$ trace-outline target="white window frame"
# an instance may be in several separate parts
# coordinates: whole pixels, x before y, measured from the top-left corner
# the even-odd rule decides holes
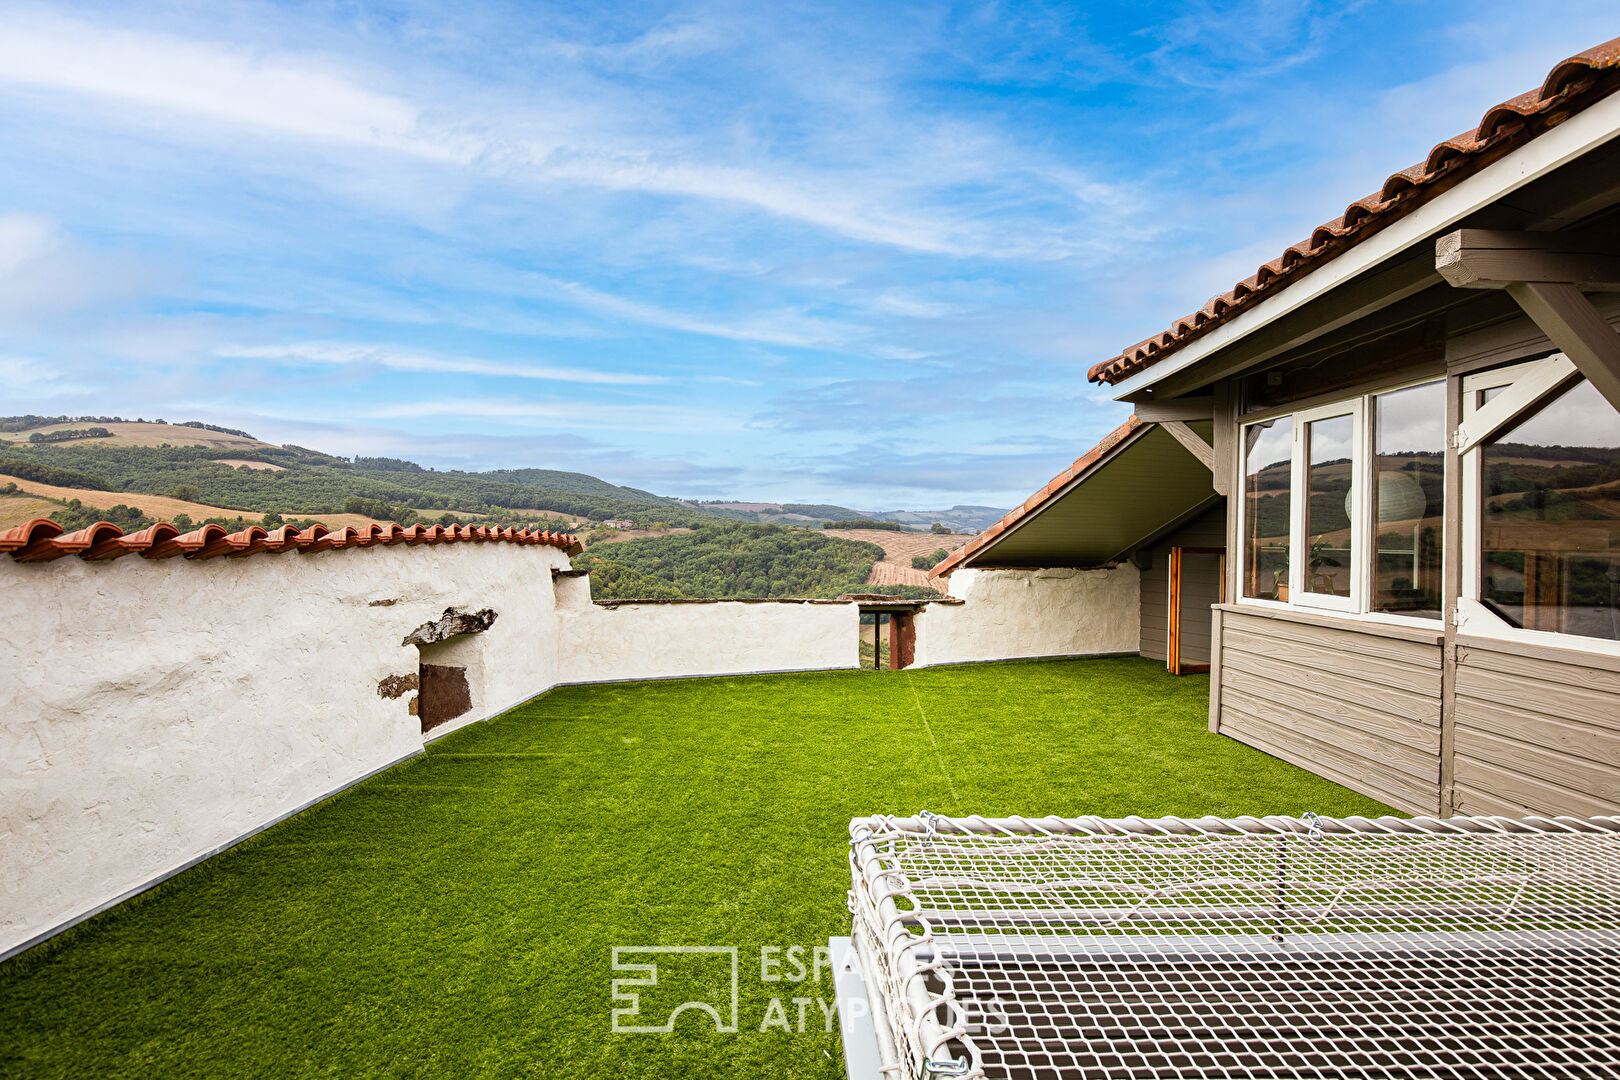
[[[1239,466],[1238,491],[1238,533],[1237,584],[1233,598],[1236,603],[1284,609],[1293,608],[1292,602],[1245,595],[1245,580],[1247,571],[1248,515],[1247,478],[1249,444],[1247,434],[1248,429],[1263,424],[1281,425],[1285,421],[1293,425],[1294,419],[1291,415],[1283,414],[1240,423],[1238,430]],[[1292,433],[1290,444],[1290,513],[1288,567],[1288,585],[1290,597],[1294,596],[1293,583],[1294,568],[1297,561],[1294,536],[1297,481],[1297,428],[1290,428]]]
[[[1359,614],[1365,607],[1362,601],[1362,559],[1367,511],[1366,396],[1355,398],[1294,413],[1292,495],[1290,542],[1290,602],[1293,606]],[[1309,579],[1308,497],[1309,451],[1307,433],[1309,424],[1347,416],[1351,419],[1351,506],[1349,515],[1352,553],[1349,596],[1311,592],[1307,587]]]
[[[1454,621],[1459,632],[1511,641],[1546,644],[1620,656],[1620,641],[1512,626],[1482,602],[1482,467],[1480,450],[1487,439],[1531,410],[1582,380],[1577,368],[1563,353],[1556,353],[1543,358],[1464,377],[1462,419],[1452,440],[1460,455],[1462,474],[1461,532],[1462,586]],[[1487,404],[1479,404],[1479,392],[1503,386],[1512,388]]]
[[[1295,411],[1259,417],[1239,423],[1238,585],[1233,603],[1281,609],[1332,612],[1362,621],[1434,629],[1444,624],[1442,619],[1372,610],[1375,575],[1367,572],[1376,556],[1373,515],[1374,463],[1373,399],[1379,396],[1444,381],[1432,375],[1385,386],[1333,402]],[[1353,496],[1350,516],[1353,535],[1350,597],[1308,592],[1304,587],[1307,579],[1306,494],[1308,463],[1305,426],[1313,421],[1349,415],[1352,419]],[[1266,422],[1292,423],[1288,600],[1280,601],[1243,595],[1248,537],[1247,460],[1247,428]],[[1442,557],[1449,558],[1449,538],[1442,537]]]

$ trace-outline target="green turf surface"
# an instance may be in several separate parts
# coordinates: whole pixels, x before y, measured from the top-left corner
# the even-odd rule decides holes
[[[878,812],[1007,815],[1377,814],[1388,808],[1205,729],[1207,677],[1172,678],[1148,660],[1111,659],[971,666],[906,672],[847,672],[566,688],[432,744],[427,755],[374,778],[0,968],[0,1076],[280,1077],[841,1077],[841,1049],[814,999],[833,1000],[832,980],[761,982],[760,947],[815,946],[847,931],[847,821]],[[612,1033],[612,947],[650,944],[739,946],[741,999],[738,1034],[718,1034],[710,1017],[688,1010],[669,1036]],[[658,1024],[691,986],[725,978],[713,960],[668,957],[662,987],[645,992],[643,1023]]]

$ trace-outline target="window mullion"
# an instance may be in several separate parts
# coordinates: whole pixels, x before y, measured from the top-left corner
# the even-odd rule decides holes
[[[1297,413],[1292,419],[1293,431],[1291,484],[1289,564],[1288,568],[1290,603],[1298,603],[1307,584],[1305,567],[1308,561],[1308,542],[1306,538],[1306,524],[1308,501],[1308,483],[1307,422]]]
[[[1378,479],[1373,451],[1374,443],[1373,421],[1369,397],[1363,396],[1356,402],[1352,471],[1353,488],[1351,534],[1353,538],[1352,583],[1351,591],[1355,612],[1365,612],[1371,609],[1371,584],[1376,575],[1376,500],[1378,496]]]

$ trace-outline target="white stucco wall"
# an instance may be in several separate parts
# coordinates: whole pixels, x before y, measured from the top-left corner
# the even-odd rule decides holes
[[[125,558],[98,564],[69,557],[43,564],[0,562],[0,796],[0,956],[422,748],[420,721],[409,713],[409,695],[381,698],[379,680],[417,671],[420,654],[400,640],[448,607],[499,612],[490,630],[432,647],[432,662],[467,666],[472,710],[429,734],[433,737],[496,714],[557,684],[858,667],[858,606],[849,603],[739,602],[593,605],[587,577],[552,575],[569,564],[556,548],[460,543],[200,560]],[[1135,650],[1138,603],[1134,568],[1103,571],[957,571],[952,584],[963,605],[931,605],[917,620],[917,664]]]
[[[429,733],[431,739],[499,713],[560,683],[569,683],[857,666],[858,609],[852,604],[722,602],[604,607],[590,603],[588,578],[552,575],[569,564],[557,549],[494,543],[394,547],[202,560],[125,558],[100,564],[69,557],[40,565],[0,562],[0,759],[0,956],[360,778],[421,750],[420,720],[409,713],[410,692],[391,700],[378,695],[380,679],[414,673],[423,654],[400,640],[450,607],[499,613],[490,630],[429,647],[429,662],[466,666],[472,710]]]
[[[1126,564],[1107,569],[959,570],[950,575],[950,595],[965,601],[960,605],[929,604],[917,618],[916,667],[985,660],[1137,652],[1139,631],[1139,572]]]
[[[570,600],[566,591],[559,612],[560,661],[564,682],[614,681],[705,675],[858,667],[859,608],[852,604],[725,602],[623,604],[612,608]]]
[[[0,752],[0,953],[421,748],[419,721],[408,713],[408,697],[380,698],[379,679],[417,670],[417,649],[399,644],[404,635],[449,607],[497,609],[501,616],[479,643],[486,675],[468,719],[492,714],[559,681],[550,568],[568,565],[557,549],[500,544],[402,546],[203,560],[125,558],[101,564],[68,558],[34,566],[0,558],[0,563]]]

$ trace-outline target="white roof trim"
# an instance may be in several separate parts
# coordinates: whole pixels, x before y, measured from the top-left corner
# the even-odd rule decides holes
[[[1280,293],[1260,301],[1176,353],[1112,387],[1110,393],[1117,401],[1139,392],[1244,338],[1434,233],[1440,232],[1528,183],[1593,150],[1620,134],[1620,94],[1612,94],[1432,199],[1428,203],[1282,289]]]

